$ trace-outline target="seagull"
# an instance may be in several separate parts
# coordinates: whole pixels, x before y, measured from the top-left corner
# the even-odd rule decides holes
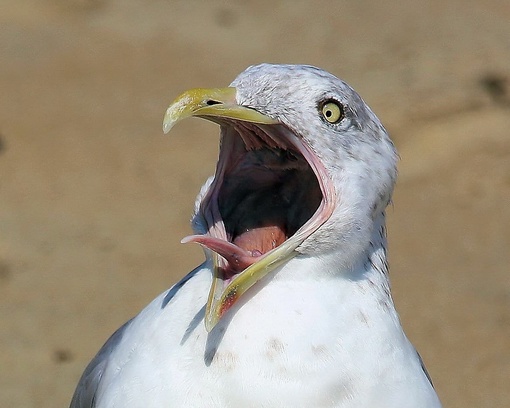
[[[181,242],[198,244],[204,248],[205,262],[151,302],[145,309],[115,332],[85,369],[73,397],[70,408],[173,408],[178,407],[241,408],[355,408],[436,408],[442,406],[419,355],[404,333],[390,293],[386,245],[385,209],[390,202],[396,178],[397,152],[383,125],[357,93],[342,80],[314,66],[261,64],[247,68],[226,88],[192,89],[179,96],[166,111],[163,128],[165,133],[185,117],[200,117],[220,124],[221,145],[215,175],[208,179],[198,195],[192,220],[193,233]]]

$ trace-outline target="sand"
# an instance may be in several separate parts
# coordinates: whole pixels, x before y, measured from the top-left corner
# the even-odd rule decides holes
[[[407,333],[421,353],[445,407],[501,407],[510,405],[510,90],[510,6],[508,1],[483,0],[383,2],[281,1],[235,2],[216,1],[0,0],[0,407],[66,407],[85,365],[114,330],[203,259],[200,248],[178,243],[190,230],[188,221],[199,186],[214,171],[218,141],[216,125],[198,120],[184,121],[166,138],[160,129],[165,108],[175,96],[187,88],[225,86],[248,65],[261,62],[306,63],[323,67],[348,81],[368,102],[388,128],[401,154],[400,174],[393,205],[388,209],[391,275],[395,301]]]

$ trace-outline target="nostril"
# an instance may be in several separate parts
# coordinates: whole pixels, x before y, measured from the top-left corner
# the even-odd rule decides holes
[[[211,105],[221,104],[221,102],[213,100],[209,99],[211,100],[208,100],[207,99],[206,104],[210,106]]]

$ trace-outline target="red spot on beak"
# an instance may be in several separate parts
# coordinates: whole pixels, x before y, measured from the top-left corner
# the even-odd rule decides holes
[[[219,315],[220,318],[235,304],[239,297],[237,293],[237,292],[236,288],[232,288],[222,301],[221,306],[219,309]]]

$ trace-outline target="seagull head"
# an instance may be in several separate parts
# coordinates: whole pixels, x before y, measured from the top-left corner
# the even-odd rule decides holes
[[[347,270],[357,263],[369,245],[376,218],[381,216],[390,200],[396,176],[397,154],[389,136],[377,117],[351,87],[331,74],[312,66],[262,64],[245,69],[227,88],[195,89],[183,93],[167,109],[163,126],[165,134],[179,121],[187,117],[200,117],[219,123],[221,130],[220,152],[215,174],[204,186],[199,194],[193,219],[194,235],[185,238],[182,242],[194,242],[202,245],[213,264],[213,279],[206,308],[205,325],[209,332],[226,312],[259,280],[294,257],[326,256],[334,252],[339,271]]]

